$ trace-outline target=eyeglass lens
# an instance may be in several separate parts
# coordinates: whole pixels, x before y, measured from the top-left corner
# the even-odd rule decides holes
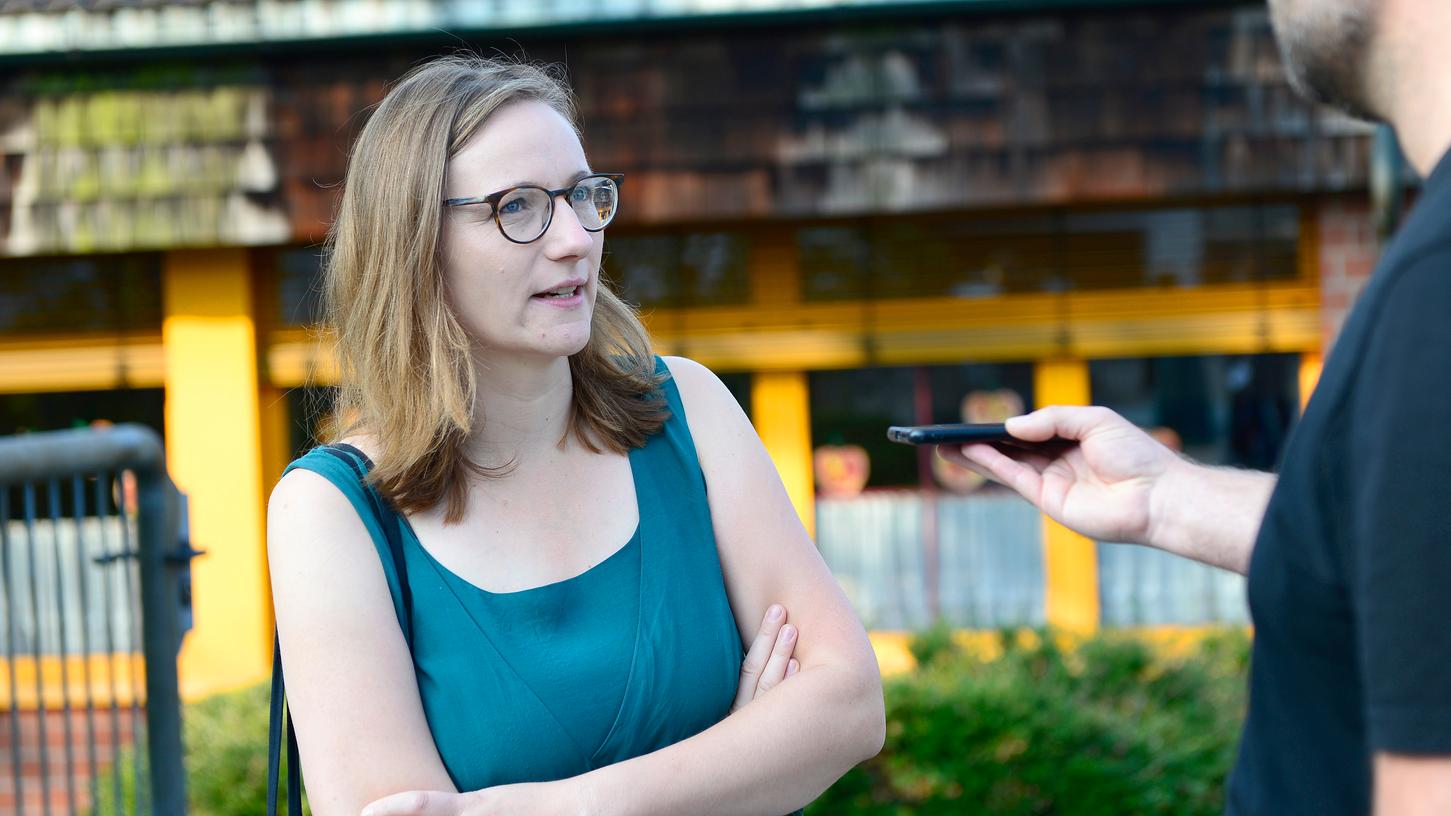
[[[529,242],[541,236],[551,221],[553,203],[547,191],[533,187],[525,187],[513,191],[499,201],[497,221],[507,237],[517,242]],[[590,231],[602,230],[612,220],[618,205],[618,190],[613,180],[606,177],[590,177],[582,180],[565,194],[566,200],[584,228]]]

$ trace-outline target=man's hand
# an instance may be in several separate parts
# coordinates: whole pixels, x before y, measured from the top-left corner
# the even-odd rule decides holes
[[[1051,443],[1039,446],[973,444],[939,447],[940,455],[1012,488],[1053,519],[1093,539],[1149,544],[1154,522],[1155,489],[1167,472],[1184,462],[1170,450],[1114,412],[1102,407],[1050,407],[1007,421],[1008,432],[1027,443],[1042,442],[1058,437],[1078,444]]]
[[[786,623],[787,611],[779,604],[773,604],[766,611],[759,630],[743,660],[737,693],[731,709],[732,714],[800,670],[798,662],[793,656],[796,640],[796,627]]]
[[[1008,431],[1026,444],[939,446],[938,454],[1015,490],[1051,518],[1085,536],[1102,541],[1144,544],[1242,574],[1247,571],[1254,541],[1275,481],[1269,474],[1196,465],[1178,455],[1117,414],[1103,407],[1050,407],[1006,421]]]

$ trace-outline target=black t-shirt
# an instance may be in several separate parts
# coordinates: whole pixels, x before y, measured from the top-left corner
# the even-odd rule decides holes
[[[1255,629],[1248,714],[1236,769],[1230,778],[1227,811],[1235,816],[1367,814],[1370,810],[1372,755],[1378,751],[1411,754],[1451,754],[1451,156],[1442,159],[1348,319],[1301,421],[1291,437],[1252,558],[1248,592]]]

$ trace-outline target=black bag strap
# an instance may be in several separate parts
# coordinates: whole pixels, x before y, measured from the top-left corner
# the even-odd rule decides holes
[[[283,735],[285,729],[287,756],[287,813],[291,816],[302,816],[301,800],[302,786],[299,781],[299,753],[293,722],[285,707],[285,688],[278,635],[274,631],[274,655],[269,720],[269,752],[267,776],[267,816],[278,816],[278,792]],[[376,521],[384,532],[399,584],[402,611],[399,623],[406,642],[411,650],[412,638],[411,621],[412,601],[397,514],[366,481],[366,473],[373,465],[366,455],[353,446],[340,443],[319,448],[348,465],[363,486]]]

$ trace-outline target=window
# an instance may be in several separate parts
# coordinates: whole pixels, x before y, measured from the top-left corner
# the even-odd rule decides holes
[[[68,257],[6,259],[0,267],[0,334],[160,330],[162,319],[160,256],[154,253]]]
[[[965,213],[906,221],[892,219],[803,228],[797,235],[805,297],[809,301],[931,297],[984,298],[1017,293],[1256,282],[1296,278],[1300,215],[1293,204],[1147,210],[1114,210],[1013,215]]]
[[[745,304],[749,297],[748,258],[750,241],[742,234],[726,232],[688,233],[611,234],[605,241],[604,273],[627,302],[646,308],[669,308]]]

